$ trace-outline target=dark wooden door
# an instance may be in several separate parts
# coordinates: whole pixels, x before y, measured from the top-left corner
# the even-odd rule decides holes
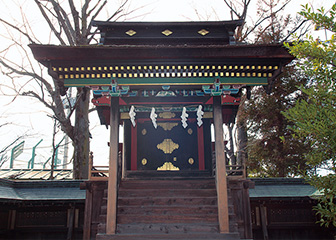
[[[137,129],[137,170],[166,170],[170,171],[175,170],[199,170],[199,154],[198,147],[199,149],[198,131],[196,121],[188,122],[187,128],[183,128],[181,122],[172,120],[170,121],[157,121],[158,127],[155,129],[151,121],[138,122]]]

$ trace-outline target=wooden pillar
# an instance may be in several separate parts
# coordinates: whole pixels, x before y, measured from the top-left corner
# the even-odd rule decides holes
[[[223,137],[223,121],[222,114],[221,97],[214,97],[213,109],[214,113],[214,118],[215,140],[215,145],[216,167],[216,183],[217,193],[218,209],[219,227],[220,233],[229,233],[229,223],[228,204],[227,185],[226,168],[225,149]]]
[[[117,188],[118,180],[118,154],[119,132],[119,98],[115,97],[111,97],[110,118],[110,146],[109,169],[108,187],[107,202],[107,209],[106,230],[106,234],[115,234],[116,230],[117,201],[118,187]]]

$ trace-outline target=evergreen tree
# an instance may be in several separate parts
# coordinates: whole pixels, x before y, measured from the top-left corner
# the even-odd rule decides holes
[[[310,146],[309,151],[304,155],[307,163],[319,168],[327,168],[331,174],[322,176],[312,171],[307,176],[308,181],[320,191],[322,195],[319,203],[315,208],[321,216],[320,224],[327,226],[332,225],[336,227],[336,206],[335,202],[336,190],[336,168],[335,164],[336,158],[336,90],[335,82],[336,78],[336,24],[335,20],[336,10],[336,2],[328,12],[322,8],[313,13],[312,9],[306,4],[300,14],[311,21],[319,28],[325,29],[331,33],[330,38],[325,41],[308,36],[307,40],[301,42],[298,38],[292,45],[286,44],[292,54],[302,61],[298,62],[306,75],[310,78],[311,84],[307,86],[301,86],[300,90],[308,96],[308,98],[300,100],[295,106],[284,113],[287,119],[295,123],[291,128],[295,133],[298,138],[305,138],[305,143]]]
[[[280,113],[293,106],[298,98],[305,97],[301,94],[298,94],[296,85],[306,84],[306,79],[302,71],[299,71],[293,66],[284,67],[284,72],[282,76],[269,82],[267,87],[253,87],[250,100],[246,100],[241,104],[238,115],[238,122],[246,123],[247,135],[247,147],[248,159],[246,163],[249,175],[263,177],[277,177],[296,176],[300,175],[301,170],[309,169],[309,167],[303,159],[303,155],[308,146],[302,139],[297,139],[293,137],[293,131],[287,127],[293,124]],[[303,19],[293,19],[288,15],[281,15],[278,7],[284,5],[278,0],[262,0],[258,2],[258,15],[262,16],[269,12],[269,16],[262,26],[259,26],[255,34],[255,44],[279,44],[282,40],[287,38],[287,34],[293,29],[297,29],[297,24]]]
[[[305,84],[306,80],[301,71],[298,71],[293,65],[285,68],[284,74],[279,80],[275,82],[271,93],[268,95],[263,87],[254,88],[249,102],[244,109],[247,115],[248,129],[249,136],[248,143],[248,156],[249,154],[248,164],[249,174],[261,177],[275,177],[298,176],[303,170],[310,169],[303,156],[309,147],[303,139],[293,137],[293,130],[289,127],[294,124],[284,117],[281,112],[286,110],[294,106],[297,99],[306,97],[297,92],[297,85]]]

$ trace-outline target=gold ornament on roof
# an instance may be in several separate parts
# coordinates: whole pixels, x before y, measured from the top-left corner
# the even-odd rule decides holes
[[[173,32],[168,29],[167,29],[163,31],[162,30],[162,34],[165,34],[163,35],[168,36],[172,34]]]
[[[130,36],[132,36],[136,34],[136,31],[135,31],[131,29],[127,31],[126,34]]]
[[[200,29],[202,30],[198,31],[199,34],[203,36],[207,35],[207,34],[210,32],[204,29]]]

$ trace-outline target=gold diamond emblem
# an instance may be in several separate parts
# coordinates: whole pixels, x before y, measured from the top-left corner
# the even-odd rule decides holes
[[[164,113],[160,113],[159,116],[161,118],[167,119],[172,118],[173,118],[177,115],[175,113],[169,112],[162,112]]]
[[[135,31],[131,29],[132,30],[128,30],[126,33],[127,35],[132,36],[136,34],[136,31]]]
[[[173,32],[168,29],[167,29],[163,31],[162,30],[162,34],[165,34],[163,35],[168,36],[172,34]]]
[[[157,168],[158,171],[179,171],[179,168],[175,166],[170,162],[165,162],[162,166]]]
[[[203,30],[198,31],[199,34],[203,36],[207,35],[207,34],[210,32],[204,29],[201,29]]]
[[[157,145],[157,149],[161,150],[166,154],[170,154],[175,150],[179,148],[179,144],[174,143],[171,139],[164,139],[163,142]]]

